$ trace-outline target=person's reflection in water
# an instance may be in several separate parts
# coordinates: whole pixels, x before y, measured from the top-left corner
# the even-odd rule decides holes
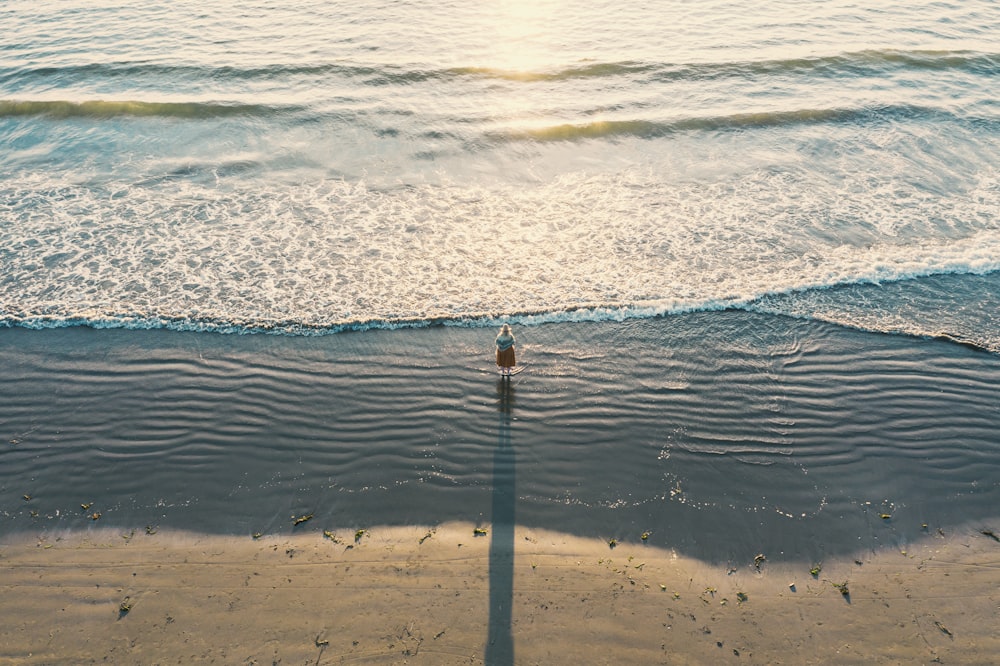
[[[516,460],[511,441],[511,421],[514,404],[515,389],[509,381],[500,380],[497,384],[499,417],[498,440],[494,454],[493,471],[492,515],[491,543],[489,553],[489,619],[488,638],[484,661],[487,666],[513,665],[514,661],[514,651],[512,635],[512,616],[514,561],[514,537],[516,493],[515,484]]]

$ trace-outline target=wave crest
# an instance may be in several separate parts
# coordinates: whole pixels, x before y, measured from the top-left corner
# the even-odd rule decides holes
[[[866,108],[802,109],[787,111],[772,111],[752,112],[718,116],[692,117],[666,121],[653,121],[640,119],[599,121],[579,124],[566,124],[502,131],[494,131],[490,135],[494,141],[534,141],[543,142],[597,139],[612,139],[617,137],[656,138],[682,132],[699,131],[721,131],[776,128],[804,125],[875,123],[914,118],[960,121],[946,112],[935,108],[900,105]]]
[[[266,105],[250,104],[233,104],[190,102],[158,102],[127,100],[119,101],[98,100],[78,102],[61,100],[51,101],[32,101],[0,100],[0,118],[40,116],[60,119],[81,117],[85,118],[140,117],[166,117],[196,119],[238,116],[251,116],[272,114],[276,111],[292,110],[293,106],[286,109]]]
[[[682,63],[637,61],[579,62],[548,70],[517,70],[478,65],[438,68],[425,68],[357,63],[275,64],[255,67],[166,65],[130,62],[96,63],[59,67],[19,68],[0,71],[0,83],[69,78],[83,80],[129,78],[137,79],[158,78],[203,79],[217,81],[278,80],[290,77],[333,77],[359,79],[370,85],[404,85],[432,81],[475,78],[526,83],[645,76],[654,81],[675,80],[704,80],[737,77],[755,77],[801,73],[826,77],[884,76],[889,70],[958,71],[986,77],[1000,75],[1000,54],[969,51],[882,49],[812,57],[763,60]]]

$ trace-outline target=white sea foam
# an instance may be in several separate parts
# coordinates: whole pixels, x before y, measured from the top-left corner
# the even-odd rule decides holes
[[[434,324],[491,325],[501,319],[525,323],[612,320],[751,305],[762,297],[862,283],[891,282],[938,274],[980,274],[1000,270],[1000,233],[991,214],[1000,208],[1000,186],[988,177],[963,196],[940,197],[897,181],[892,194],[905,205],[883,206],[883,181],[873,187],[862,178],[819,192],[793,174],[759,171],[744,176],[668,186],[656,175],[629,169],[616,174],[572,174],[532,186],[491,188],[453,184],[377,189],[339,180],[308,186],[223,190],[187,180],[111,191],[47,181],[43,175],[27,176],[5,186],[10,221],[0,232],[7,265],[0,283],[3,322],[32,327],[73,325],[303,333]]]

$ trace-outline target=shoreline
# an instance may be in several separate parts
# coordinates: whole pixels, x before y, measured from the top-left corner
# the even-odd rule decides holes
[[[901,552],[887,549],[816,563],[760,560],[723,568],[642,543],[609,543],[545,530],[449,522],[435,527],[371,527],[355,538],[354,529],[255,539],[168,531],[145,534],[109,529],[0,539],[0,568],[4,569],[0,663],[35,664],[113,660],[117,663],[207,662],[248,663],[517,663],[830,663],[987,663],[1000,647],[994,624],[1000,604],[1000,543],[971,525],[946,535],[930,535]]]

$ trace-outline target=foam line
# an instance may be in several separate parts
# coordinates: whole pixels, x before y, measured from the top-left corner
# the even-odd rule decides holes
[[[700,312],[716,312],[736,309],[814,319],[874,332],[940,339],[980,350],[996,352],[991,346],[951,333],[851,325],[839,320],[815,315],[807,317],[757,305],[763,299],[813,291],[822,291],[872,282],[866,278],[838,283],[777,291],[753,296],[695,301],[662,301],[628,305],[600,304],[580,305],[557,309],[543,309],[506,312],[473,312],[449,316],[349,319],[319,323],[290,319],[239,320],[174,314],[140,313],[117,313],[112,310],[91,310],[85,313],[47,314],[14,311],[8,308],[0,308],[0,326],[42,330],[80,326],[102,329],[167,330],[229,334],[257,334],[309,336],[354,332],[447,326],[474,328],[492,328],[506,322],[524,326],[535,326],[554,323],[618,322]],[[938,275],[982,275],[1000,270],[1000,262],[987,270],[956,270],[905,275],[882,282],[915,280]]]

